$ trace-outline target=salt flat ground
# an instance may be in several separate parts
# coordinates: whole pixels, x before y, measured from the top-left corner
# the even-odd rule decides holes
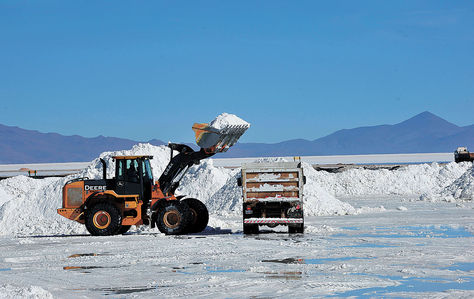
[[[184,236],[165,236],[156,232],[132,232],[124,236],[94,237],[88,235],[0,237],[0,296],[50,296],[64,298],[95,297],[119,298],[138,297],[215,297],[219,298],[314,297],[434,297],[474,297],[474,204],[470,202],[454,203],[421,201],[404,197],[387,197],[363,197],[342,199],[357,207],[364,207],[362,214],[341,216],[306,217],[306,234],[288,235],[283,228],[266,229],[259,235],[244,236],[241,231],[241,220],[237,217],[212,216],[210,227],[204,233]]]

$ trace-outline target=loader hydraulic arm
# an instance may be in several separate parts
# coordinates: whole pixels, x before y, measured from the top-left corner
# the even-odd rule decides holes
[[[195,151],[190,147],[184,144],[169,143],[168,145],[171,150],[171,158],[169,163],[165,169],[163,173],[158,180],[163,194],[173,194],[178,187],[181,179],[189,168],[190,167],[195,164],[199,164],[200,160],[213,156],[216,152],[210,152],[205,149],[201,148],[199,151]],[[180,153],[173,157],[173,151],[177,151]]]

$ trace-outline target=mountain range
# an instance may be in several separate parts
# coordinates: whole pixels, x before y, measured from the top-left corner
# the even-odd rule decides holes
[[[327,136],[315,140],[295,139],[272,144],[264,143],[238,143],[225,154],[225,158],[238,157],[289,156],[318,155],[370,154],[452,152],[459,146],[466,146],[474,150],[474,125],[461,127],[447,121],[429,112],[425,111],[403,122],[392,125],[382,125],[339,130]],[[78,135],[66,136],[55,133],[44,133],[0,124],[0,164],[27,163],[43,163],[89,161],[97,157],[101,152],[116,150],[128,149],[138,142],[133,140],[120,138],[99,136],[92,138],[82,137]],[[146,141],[154,145],[162,145],[166,142],[156,139]]]

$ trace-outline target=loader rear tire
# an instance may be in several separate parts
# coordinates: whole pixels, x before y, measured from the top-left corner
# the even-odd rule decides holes
[[[192,214],[192,218],[189,225],[188,230],[189,233],[198,233],[204,230],[207,226],[209,219],[209,215],[208,211],[206,207],[202,202],[197,199],[193,198],[187,198],[181,201],[187,204]]]
[[[87,229],[91,235],[98,236],[106,236],[113,235],[117,234],[121,226],[122,217],[118,209],[111,203],[103,202],[99,202],[86,211],[85,216],[85,224]]]
[[[189,227],[190,222],[192,219],[192,213],[186,203],[175,200],[168,201],[159,207],[157,214],[157,224],[159,231],[167,235],[177,235],[186,233]]]

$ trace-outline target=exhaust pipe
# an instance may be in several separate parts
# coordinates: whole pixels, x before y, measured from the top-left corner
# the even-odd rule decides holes
[[[106,180],[106,169],[107,171],[106,167],[106,163],[104,159],[100,158],[100,162],[102,163],[103,169],[103,180]]]

